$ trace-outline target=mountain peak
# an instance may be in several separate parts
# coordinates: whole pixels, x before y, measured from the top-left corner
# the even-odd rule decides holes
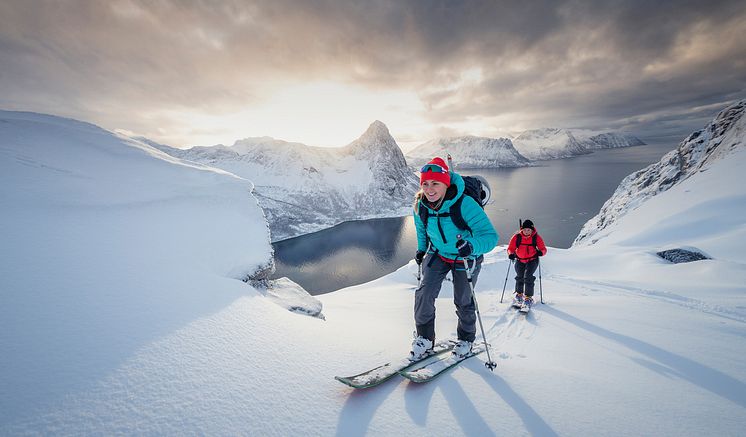
[[[346,147],[354,153],[359,153],[365,150],[398,149],[396,142],[390,133],[387,127],[383,122],[377,120],[376,119],[360,137]]]
[[[382,121],[376,120],[371,123],[366,131],[363,135],[363,137],[391,137],[390,133],[386,125]]]

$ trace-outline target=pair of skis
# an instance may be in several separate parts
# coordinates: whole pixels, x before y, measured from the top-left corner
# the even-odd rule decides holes
[[[467,359],[486,351],[484,343],[475,344],[469,354],[459,357],[451,353],[456,342],[450,340],[437,343],[431,353],[417,360],[404,359],[387,363],[356,375],[344,377],[335,376],[335,379],[351,387],[359,389],[368,388],[381,384],[395,376],[400,375],[416,383],[428,382]]]

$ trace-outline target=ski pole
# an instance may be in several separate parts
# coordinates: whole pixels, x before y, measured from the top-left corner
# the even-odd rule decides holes
[[[507,272],[506,271],[506,276],[503,289],[500,301],[500,303],[502,303],[506,287],[508,277],[513,260],[510,260]]]
[[[472,272],[476,267],[476,259],[474,259],[473,264],[471,268],[469,266],[468,259],[464,258],[465,267],[468,282],[470,287],[472,298],[474,302],[475,306],[475,311],[477,315],[486,350],[488,360],[485,364],[486,367],[492,371],[497,367],[497,363],[493,362],[490,355],[489,344],[487,341],[481,318],[477,300],[474,290],[474,287],[472,279]]]
[[[543,305],[544,304],[543,295],[543,291],[541,277],[541,267],[540,258],[537,258],[539,271],[539,275],[540,291],[540,301]]]

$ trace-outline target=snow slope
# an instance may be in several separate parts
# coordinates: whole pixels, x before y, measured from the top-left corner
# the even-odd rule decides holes
[[[605,230],[619,218],[650,198],[671,188],[699,172],[712,171],[710,167],[719,160],[732,159],[731,153],[744,148],[746,132],[746,102],[742,101],[722,110],[713,121],[704,129],[693,133],[688,137],[674,150],[662,157],[660,161],[625,178],[612,196],[602,207],[600,213],[585,224],[574,243],[578,245],[597,240],[609,232]],[[718,196],[719,189],[714,189],[710,195],[713,199]],[[662,221],[665,217],[660,217],[655,223]]]
[[[444,158],[450,153],[453,158],[455,165],[459,168],[482,168],[515,167],[526,166],[530,164],[529,160],[516,151],[509,139],[503,138],[495,139],[491,138],[468,136],[443,138],[429,141],[418,146],[406,154],[409,164],[419,168],[435,156],[440,156]]]
[[[266,221],[251,192],[252,183],[221,171],[181,162],[144,144],[111,133],[89,124],[40,114],[0,111],[0,218],[2,262],[0,272],[0,424],[7,425],[84,388],[110,373],[145,345],[201,317],[211,314],[241,296],[257,294],[247,289],[242,280],[266,268],[272,260]]]
[[[237,197],[226,207],[207,181],[225,181],[228,193],[242,180],[163,159],[151,151],[120,143],[116,150],[130,162],[161,167],[166,173],[180,171],[213,194],[207,197],[220,205],[209,214],[218,225],[207,228],[196,207],[174,212],[163,202],[97,207],[95,218],[71,238],[56,222],[86,214],[90,208],[63,200],[82,198],[88,184],[64,185],[64,193],[51,183],[66,159],[89,160],[105,175],[125,164],[56,145],[47,147],[43,156],[24,154],[2,130],[2,202],[16,212],[3,218],[3,228],[23,231],[3,251],[0,345],[0,435],[47,434],[368,435],[561,435],[600,436],[653,435],[742,435],[746,412],[746,362],[742,357],[746,339],[746,256],[743,250],[746,209],[742,171],[746,158],[742,146],[667,191],[651,197],[617,220],[607,236],[596,243],[564,250],[551,248],[542,261],[542,292],[545,302],[524,318],[513,311],[499,299],[509,265],[502,246],[487,256],[476,288],[482,317],[498,368],[492,373],[475,357],[432,383],[417,385],[398,378],[368,391],[355,391],[333,380],[334,375],[356,373],[386,360],[400,358],[410,345],[415,263],[370,283],[319,296],[326,320],[290,313],[254,288],[223,274],[233,259],[219,251],[214,263],[205,262],[206,239],[230,253],[239,245],[251,258],[266,259],[267,246],[247,244],[243,234],[267,241],[260,216],[240,216],[245,204]],[[656,250],[676,246],[704,247],[712,260],[673,265],[653,255]],[[437,337],[454,336],[456,324],[450,283],[445,283],[438,301]],[[100,200],[132,196],[123,183],[102,187]],[[149,232],[139,219],[145,207],[159,232]],[[125,233],[107,241],[98,229],[105,225]],[[163,246],[178,248],[173,263],[158,256]],[[174,178],[158,178],[165,192],[180,185]],[[176,236],[163,224],[164,218],[183,231]],[[37,162],[30,177],[23,177],[28,162]],[[37,185],[27,196],[25,182]],[[225,223],[238,215],[242,224]]]
[[[187,151],[154,144],[158,148],[176,157],[222,169],[250,180],[256,184],[255,193],[268,219],[273,242],[333,226],[343,221],[407,215],[411,208],[411,199],[418,188],[418,179],[408,168],[400,149],[384,124],[376,120],[362,136],[347,146],[338,149],[306,146],[300,143],[291,143],[267,137],[241,139],[232,146],[194,147]]]

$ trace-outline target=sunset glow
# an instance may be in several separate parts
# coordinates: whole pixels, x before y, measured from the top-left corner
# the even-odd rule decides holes
[[[645,138],[664,137],[674,142],[712,117],[714,112],[746,93],[746,43],[746,5],[742,2],[669,4],[614,3],[608,8],[597,3],[557,2],[539,6],[494,2],[445,2],[435,7],[428,2],[249,2],[187,3],[176,1],[115,0],[104,2],[77,0],[63,3],[1,2],[0,10],[0,108],[46,113],[88,121],[109,129],[120,129],[177,147],[226,143],[253,136],[267,136],[314,145],[338,147],[355,140],[375,119],[384,122],[400,145],[418,144],[441,136],[472,135],[493,137],[544,127],[623,130]]]

